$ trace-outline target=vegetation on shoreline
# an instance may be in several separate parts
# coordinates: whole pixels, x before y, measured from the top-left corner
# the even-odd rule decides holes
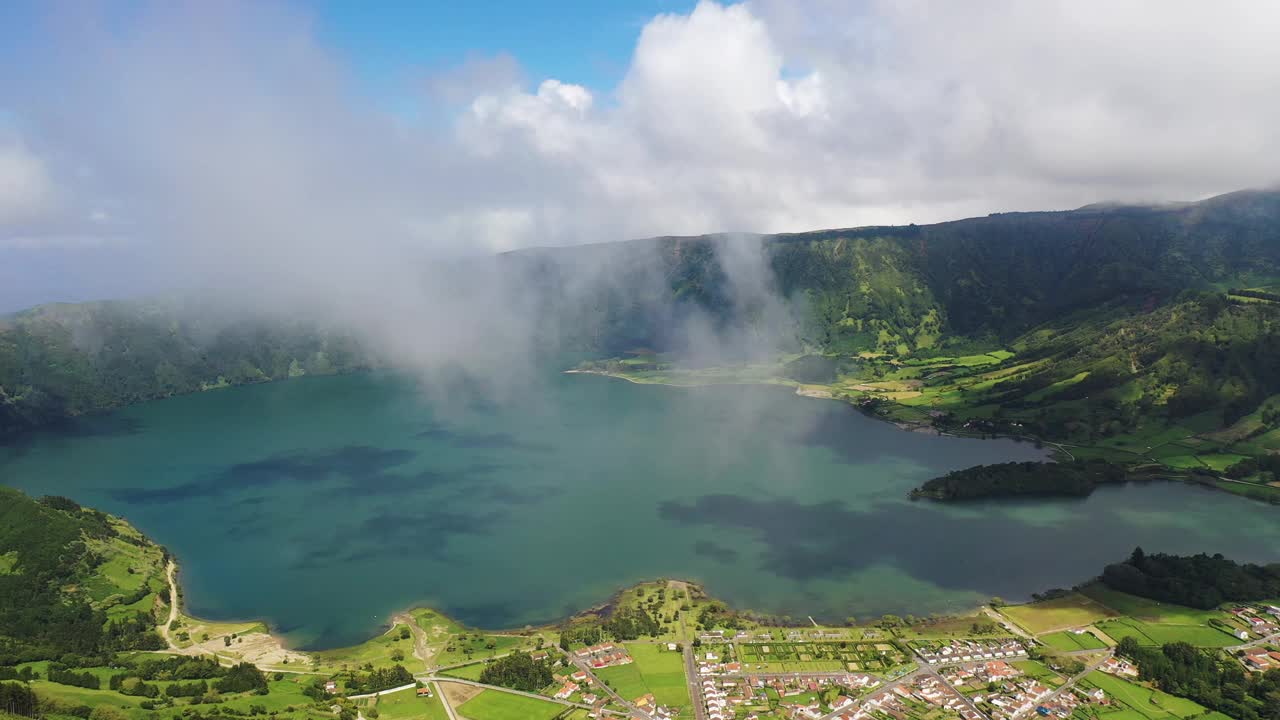
[[[303,322],[270,321],[230,311],[215,312],[207,303],[170,301],[107,301],[90,303],[45,305],[0,319],[0,439],[41,426],[62,424],[86,414],[143,401],[209,389],[313,375],[326,375],[370,367],[372,361],[353,339]]]
[[[168,554],[126,524],[99,511],[83,508],[67,498],[47,497],[37,501],[16,490],[0,487],[0,557],[10,558],[0,577],[0,666],[51,658],[74,664],[109,658],[122,651],[163,649],[151,608],[163,584],[162,566]]]
[[[1124,638],[1117,647],[1117,653],[1133,661],[1139,670],[1139,678],[1154,683],[1162,690],[1176,696],[1185,697],[1237,720],[1280,720],[1280,669],[1262,673],[1246,673],[1239,663],[1207,653],[1185,642],[1170,643],[1158,648],[1141,646],[1132,638]]]
[[[360,708],[372,720],[382,703],[349,697],[415,684],[415,677],[401,663],[407,653],[429,652],[428,671],[452,662],[442,648],[485,638],[493,655],[456,671],[489,686],[548,696],[563,686],[552,670],[572,667],[552,645],[571,652],[602,642],[623,643],[634,663],[601,670],[597,677],[627,697],[653,692],[660,703],[679,708],[690,704],[681,654],[688,648],[779,672],[833,672],[855,662],[865,671],[893,677],[910,670],[914,648],[1008,636],[996,620],[1001,612],[1038,637],[1022,667],[1049,680],[1085,669],[1075,654],[1114,650],[1138,664],[1142,678],[1164,692],[1246,720],[1278,718],[1271,698],[1280,687],[1280,671],[1245,675],[1229,650],[1249,624],[1218,608],[1222,602],[1274,602],[1280,595],[1280,567],[1238,564],[1219,556],[1146,555],[1139,549],[1124,563],[1107,567],[1099,584],[1076,591],[1050,591],[1029,605],[1006,607],[996,598],[985,612],[961,617],[883,617],[870,623],[849,619],[839,627],[736,611],[693,584],[680,581],[648,581],[619,592],[608,604],[579,614],[553,628],[527,629],[517,634],[497,635],[468,630],[427,609],[398,615],[391,631],[358,647],[303,656],[288,673],[218,656],[138,652],[110,632],[98,634],[94,652],[80,651],[85,639],[54,630],[35,640],[7,604],[0,616],[0,640],[9,655],[0,665],[0,708],[26,716],[96,718],[94,707],[115,708],[100,717],[139,720],[179,707],[184,718],[273,715],[278,718],[354,720]],[[33,499],[2,488],[0,511],[18,507],[19,515],[0,515],[0,528],[17,527],[22,538],[0,534],[0,555],[8,559],[0,583],[30,574],[54,583],[61,601],[73,609],[123,577],[133,577],[147,589],[168,556],[125,523],[64,498]],[[89,616],[105,632],[116,625],[120,593],[87,603]],[[164,615],[158,591],[151,594],[151,614],[137,623],[141,633],[152,633]],[[1114,693],[1129,687],[1123,680],[1090,676]],[[76,557],[70,569],[60,569],[40,558]],[[391,718],[403,699],[386,703]],[[492,697],[499,704],[517,696]]]
[[[1125,562],[1106,566],[1100,580],[1110,588],[1134,595],[1194,608],[1211,609],[1225,602],[1246,602],[1280,598],[1280,563],[1263,566],[1237,563],[1218,555],[1179,556],[1164,554],[1146,554],[1139,546]]]
[[[912,499],[925,498],[946,501],[955,501],[988,498],[1038,496],[1084,497],[1092,493],[1098,485],[1122,483],[1129,479],[1124,467],[1102,460],[1090,460],[1061,463],[1015,462],[976,466],[952,472],[926,482],[911,492]]]

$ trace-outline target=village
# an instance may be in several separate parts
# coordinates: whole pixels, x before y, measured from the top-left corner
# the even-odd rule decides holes
[[[739,617],[689,583],[669,582],[642,585],[622,595],[608,611],[635,618],[642,611],[660,619],[648,635],[623,637],[597,629],[600,615],[583,619],[584,624],[536,630],[534,635],[487,636],[464,632],[473,646],[505,644],[551,674],[532,692],[514,692],[486,681],[485,669],[502,655],[432,671],[416,692],[419,700],[451,704],[450,720],[603,720],[610,717],[637,720],[1088,720],[1196,720],[1206,715],[1202,705],[1166,693],[1149,680],[1133,648],[1159,650],[1167,642],[1182,642],[1225,664],[1238,664],[1249,676],[1280,668],[1280,606],[1272,603],[1232,603],[1207,611],[1154,602],[1096,587],[1027,604],[989,606],[969,615],[905,621],[892,618],[861,625],[825,626],[808,617],[809,625],[770,625]],[[337,701],[344,695],[341,683],[325,687]],[[1149,706],[1175,710],[1150,714]]]

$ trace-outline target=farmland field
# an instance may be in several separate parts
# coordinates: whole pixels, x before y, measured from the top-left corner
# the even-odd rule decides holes
[[[1065,652],[1084,650],[1101,649],[1106,647],[1105,643],[1093,634],[1088,632],[1077,634],[1072,632],[1064,631],[1041,636],[1037,639],[1054,649]]]
[[[1086,626],[1107,618],[1116,616],[1117,612],[1080,593],[1073,593],[1059,598],[1021,605],[1001,607],[1000,612],[1013,620],[1029,632],[1039,634],[1056,630]]]
[[[692,705],[686,682],[682,654],[675,652],[666,651],[657,645],[636,643],[625,646],[634,660],[632,664],[602,669],[596,672],[601,679],[611,685],[618,694],[629,701],[652,692],[658,704],[687,709]]]
[[[486,663],[482,662],[477,662],[443,671],[439,673],[440,675],[474,681],[478,681]]]
[[[430,698],[418,698],[413,690],[408,690],[379,697],[376,705],[380,720],[448,720],[448,715],[438,696]]]
[[[1063,684],[1064,680],[1059,674],[1055,672],[1039,661],[1033,660],[1021,660],[1012,662],[1011,665],[1020,670],[1028,676],[1046,684],[1052,687],[1057,687]]]
[[[1095,671],[1086,676],[1082,684],[1102,688],[1113,701],[1127,706],[1127,712],[1132,714],[1132,718],[1145,718],[1149,720],[1180,720],[1200,716],[1205,713],[1206,709],[1193,701],[1172,696],[1158,690],[1153,690],[1101,672]],[[1121,717],[1120,713],[1110,713],[1105,716],[1112,719]],[[1131,717],[1127,714],[1122,717]]]
[[[1153,622],[1193,625],[1202,625],[1207,623],[1210,618],[1223,618],[1223,613],[1213,610],[1200,610],[1183,606],[1146,599],[1113,590],[1098,582],[1080,589],[1082,593],[1097,602],[1121,614]]]
[[[494,690],[486,690],[457,707],[457,712],[468,720],[550,720],[563,712],[564,706],[551,702],[538,700]]]
[[[772,672],[820,672],[853,671],[882,672],[907,663],[908,659],[897,646],[887,642],[835,643],[801,643],[779,642],[766,644],[760,643],[741,644],[737,646],[737,659],[744,664],[744,670]]]
[[[1117,641],[1127,637],[1134,637],[1141,645],[1162,645],[1174,642],[1185,642],[1198,647],[1227,647],[1240,643],[1237,638],[1215,628],[1203,625],[1188,625],[1169,623],[1154,623],[1128,618],[1123,618],[1103,622],[1098,624],[1099,629]]]

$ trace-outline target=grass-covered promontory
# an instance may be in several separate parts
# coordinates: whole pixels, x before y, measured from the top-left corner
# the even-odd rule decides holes
[[[1124,482],[1128,477],[1123,467],[1104,461],[1080,461],[1064,463],[1015,462],[977,466],[952,472],[930,480],[911,492],[911,498],[926,498],[940,500],[964,500],[988,498],[1033,496],[1056,496],[1081,497],[1089,495],[1100,484]]]
[[[54,659],[73,664],[110,660],[119,651],[164,649],[165,643],[156,630],[154,609],[157,597],[167,589],[163,566],[168,554],[125,523],[97,510],[87,509],[66,498],[50,497],[35,500],[16,490],[0,487],[0,667],[30,661]]]

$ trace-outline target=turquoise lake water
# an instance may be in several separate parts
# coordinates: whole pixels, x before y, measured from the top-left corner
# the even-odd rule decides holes
[[[0,481],[35,494],[62,494],[127,518],[179,557],[189,611],[214,619],[264,618],[299,647],[330,647],[363,641],[400,608],[429,604],[475,626],[503,628],[553,620],[604,600],[620,586],[655,577],[693,578],[736,606],[789,615],[836,618],[957,611],[995,595],[1013,599],[1087,579],[1140,544],[1149,552],[1221,552],[1242,560],[1274,561],[1280,533],[1274,508],[1191,486],[1167,483],[1104,488],[1083,501],[994,501],[953,507],[907,500],[907,491],[932,476],[973,464],[1042,458],[1042,450],[1009,440],[971,440],[904,432],[837,402],[803,398],[776,387],[667,388],[548,371],[527,389],[492,401],[480,393],[426,396],[412,380],[386,373],[316,378],[216,391],[138,405],[0,449]]]

